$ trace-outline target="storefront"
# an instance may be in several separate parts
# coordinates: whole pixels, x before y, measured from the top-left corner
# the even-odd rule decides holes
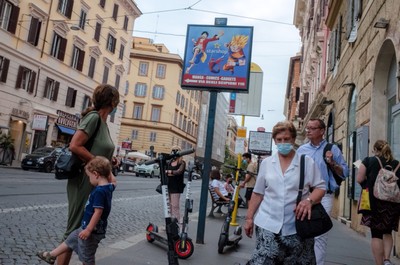
[[[53,146],[59,146],[63,147],[64,146],[70,142],[76,130],[79,123],[80,119],[78,116],[58,110],[57,112],[58,116],[56,123],[56,126],[58,130],[54,130],[53,132],[57,132],[57,136],[54,138],[57,140],[53,140],[52,143]]]

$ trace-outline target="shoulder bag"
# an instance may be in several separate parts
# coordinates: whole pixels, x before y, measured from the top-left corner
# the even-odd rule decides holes
[[[73,153],[69,150],[68,146],[64,147],[61,153],[57,159],[55,163],[55,178],[59,180],[68,179],[72,179],[76,177],[83,172],[84,162],[77,155]],[[97,123],[95,131],[85,144],[85,148],[90,151],[93,145],[94,141],[96,137],[101,123],[100,119],[101,119],[96,111],[98,118]]]
[[[307,217],[303,219],[305,220],[296,219],[295,225],[296,227],[297,235],[304,239],[308,238],[312,238],[323,234],[329,231],[333,226],[333,224],[330,217],[325,210],[321,203],[317,203],[312,206],[311,218],[309,221]],[[301,201],[303,188],[304,186],[304,181],[305,155],[301,155],[300,172],[300,179],[299,190],[296,205]]]

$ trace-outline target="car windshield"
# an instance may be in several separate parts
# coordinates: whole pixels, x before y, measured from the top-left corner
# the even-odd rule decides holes
[[[51,153],[54,149],[52,148],[40,148],[36,149],[36,150],[31,153],[33,154],[42,155],[46,155]]]

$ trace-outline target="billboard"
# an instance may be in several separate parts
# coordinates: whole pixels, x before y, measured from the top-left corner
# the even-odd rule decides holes
[[[249,87],[249,77],[251,61],[251,55],[253,31],[253,27],[237,26],[192,25],[188,25],[181,83],[182,88],[188,89],[205,90],[215,90],[218,92],[225,92],[248,93]]]
[[[263,72],[260,67],[256,64],[252,62],[250,70],[249,93],[247,94],[241,94],[231,93],[230,95],[229,110],[229,114],[236,115],[240,115],[260,117],[262,93]]]

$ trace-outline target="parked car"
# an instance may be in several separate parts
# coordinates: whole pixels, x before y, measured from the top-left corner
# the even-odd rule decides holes
[[[122,159],[120,164],[119,171],[126,172],[135,172],[134,170],[136,166],[136,163],[132,161],[129,159]]]
[[[145,165],[144,162],[143,164],[137,165],[135,168],[135,172],[137,176],[138,176],[151,177],[149,178],[156,177],[154,176],[160,177],[160,169],[158,164]]]
[[[54,169],[54,165],[56,160],[60,154],[62,149],[61,148],[47,147],[42,147],[33,151],[32,153],[25,156],[21,163],[21,166],[23,170],[34,169],[38,169],[45,172],[49,173]]]

